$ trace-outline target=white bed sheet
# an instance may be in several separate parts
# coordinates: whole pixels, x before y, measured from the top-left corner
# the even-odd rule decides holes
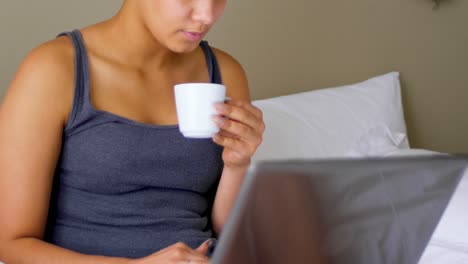
[[[468,263],[468,208],[467,204],[468,198],[468,170],[466,170],[462,179],[446,209],[429,243],[420,260],[419,264],[438,264],[445,263],[449,264]]]
[[[468,255],[466,250],[456,248],[452,245],[440,245],[436,243],[430,243],[427,248],[425,252],[419,262],[419,264],[464,264],[468,263]]]

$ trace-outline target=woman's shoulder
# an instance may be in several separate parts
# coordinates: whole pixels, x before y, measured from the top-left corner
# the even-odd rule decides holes
[[[47,75],[68,74],[72,74],[74,73],[69,71],[70,67],[74,65],[74,50],[73,45],[68,37],[64,36],[61,36],[41,44],[30,51],[24,59],[20,66],[20,70],[25,67],[27,68],[31,67],[37,70],[33,72],[40,73],[40,76],[34,76],[42,78],[47,77]]]
[[[63,36],[48,41],[37,46],[30,51],[24,58],[19,67],[13,80],[13,82],[20,80],[27,80],[31,79],[39,85],[45,81],[48,85],[43,88],[50,89],[54,87],[52,83],[63,83],[63,79],[73,77],[74,71],[74,49],[72,44],[68,37]]]
[[[48,102],[46,104],[59,110],[63,110],[66,115],[72,101],[74,88],[74,50],[73,45],[67,37],[58,37],[58,38],[50,40],[32,49],[25,57],[18,68],[16,73],[7,91],[5,98],[11,98],[8,100],[19,100],[28,104],[34,104],[40,102]]]
[[[220,68],[222,80],[228,88],[228,96],[234,98],[248,99],[249,90],[246,72],[240,62],[227,52],[217,48],[211,46],[211,48],[216,56]]]
[[[222,50],[211,46],[211,48],[216,56],[216,57],[221,68],[222,68],[231,73],[238,74],[245,74],[245,73],[242,66],[237,59],[236,59],[231,55],[225,51]]]

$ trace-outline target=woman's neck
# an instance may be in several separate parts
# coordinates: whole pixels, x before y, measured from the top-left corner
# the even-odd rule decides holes
[[[112,46],[107,45],[118,58],[115,58],[124,62],[125,64],[139,68],[156,68],[164,69],[174,64],[181,56],[164,46],[154,38],[152,33],[146,25],[140,15],[136,5],[137,1],[126,1],[122,7],[114,17],[97,25],[96,32],[99,32],[105,43],[112,43]]]

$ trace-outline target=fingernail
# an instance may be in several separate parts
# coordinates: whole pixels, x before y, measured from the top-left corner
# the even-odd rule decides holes
[[[225,104],[223,103],[215,103],[214,105],[215,109],[219,111],[223,111],[225,108]]]
[[[213,238],[211,238],[205,241],[206,244],[207,242],[208,247],[212,245],[213,244],[215,239]]]
[[[225,121],[223,120],[225,119],[219,116],[213,116],[212,118],[214,122],[220,126],[223,126]]]

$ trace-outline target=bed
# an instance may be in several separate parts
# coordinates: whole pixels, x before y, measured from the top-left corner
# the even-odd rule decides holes
[[[265,123],[267,128],[264,136],[264,140],[254,157],[254,161],[294,159],[315,159],[332,158],[389,157],[408,155],[442,155],[446,154],[430,150],[412,148],[407,136],[407,130],[402,105],[400,81],[398,72],[392,72],[374,77],[362,82],[338,87],[333,87],[259,100],[252,102],[263,111]],[[468,170],[464,175],[459,185],[420,260],[421,264],[446,263],[468,263],[468,229],[466,225],[468,221],[468,211],[465,205],[468,200]]]

